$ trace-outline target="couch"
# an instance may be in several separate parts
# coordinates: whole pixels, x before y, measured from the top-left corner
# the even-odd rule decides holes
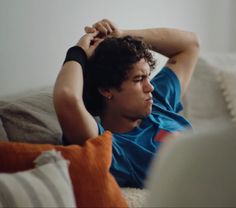
[[[184,111],[181,113],[190,120],[193,126],[194,131],[198,132],[204,129],[208,129],[214,126],[219,126],[224,123],[232,123],[236,122],[236,65],[236,54],[214,54],[202,54],[199,59],[188,90],[183,99]],[[52,102],[52,86],[46,86],[46,87],[0,98],[0,140],[7,141],[33,143],[33,144],[42,143],[57,145],[61,145],[61,129],[56,117]],[[145,206],[145,201],[149,194],[148,184],[146,189],[122,188],[121,190],[125,199],[127,200],[129,207],[136,207]],[[165,63],[160,61],[159,67]]]

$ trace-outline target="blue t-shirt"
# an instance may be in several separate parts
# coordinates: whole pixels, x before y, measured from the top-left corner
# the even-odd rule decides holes
[[[152,80],[151,82],[154,87],[153,96],[153,106],[151,114],[147,118],[143,119],[140,125],[129,132],[125,133],[113,133],[112,138],[112,163],[110,169],[110,171],[121,187],[133,187],[142,188],[149,168],[150,163],[154,155],[157,151],[161,143],[161,139],[158,137],[164,132],[171,132],[182,131],[186,128],[191,128],[190,123],[185,118],[178,114],[183,108],[180,100],[181,92],[180,83],[175,73],[171,69],[164,67]],[[104,129],[100,123],[98,123],[99,133],[100,134],[104,133]]]

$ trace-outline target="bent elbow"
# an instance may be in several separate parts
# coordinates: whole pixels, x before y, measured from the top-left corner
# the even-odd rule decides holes
[[[192,37],[191,41],[192,40],[190,45],[193,49],[198,50],[200,50],[200,41],[199,37],[196,33],[192,32],[191,33]]]

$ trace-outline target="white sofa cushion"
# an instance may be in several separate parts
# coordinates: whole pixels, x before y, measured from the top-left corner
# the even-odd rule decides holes
[[[230,112],[233,121],[236,122],[236,64],[235,67],[233,67],[229,69],[224,70],[219,73],[219,81],[223,91],[223,94],[227,103],[227,106]]]
[[[221,91],[219,83],[217,82],[217,78],[220,68],[217,67],[209,63],[204,57],[199,58],[199,59],[188,90],[183,99],[184,110],[184,114],[191,122],[194,128],[195,129],[204,128],[208,125],[213,122],[221,121],[222,119],[229,120],[229,115],[224,98]]]
[[[149,194],[149,190],[145,189],[133,188],[126,187],[125,189],[124,187],[122,188],[121,189],[124,196],[127,201],[129,208],[133,208],[144,207],[145,204],[143,203],[146,201],[147,197],[150,193]]]

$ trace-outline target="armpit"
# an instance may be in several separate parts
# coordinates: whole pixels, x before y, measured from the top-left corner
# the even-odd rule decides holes
[[[173,65],[177,63],[177,60],[173,58],[170,58],[167,62],[167,64],[173,64]]]

